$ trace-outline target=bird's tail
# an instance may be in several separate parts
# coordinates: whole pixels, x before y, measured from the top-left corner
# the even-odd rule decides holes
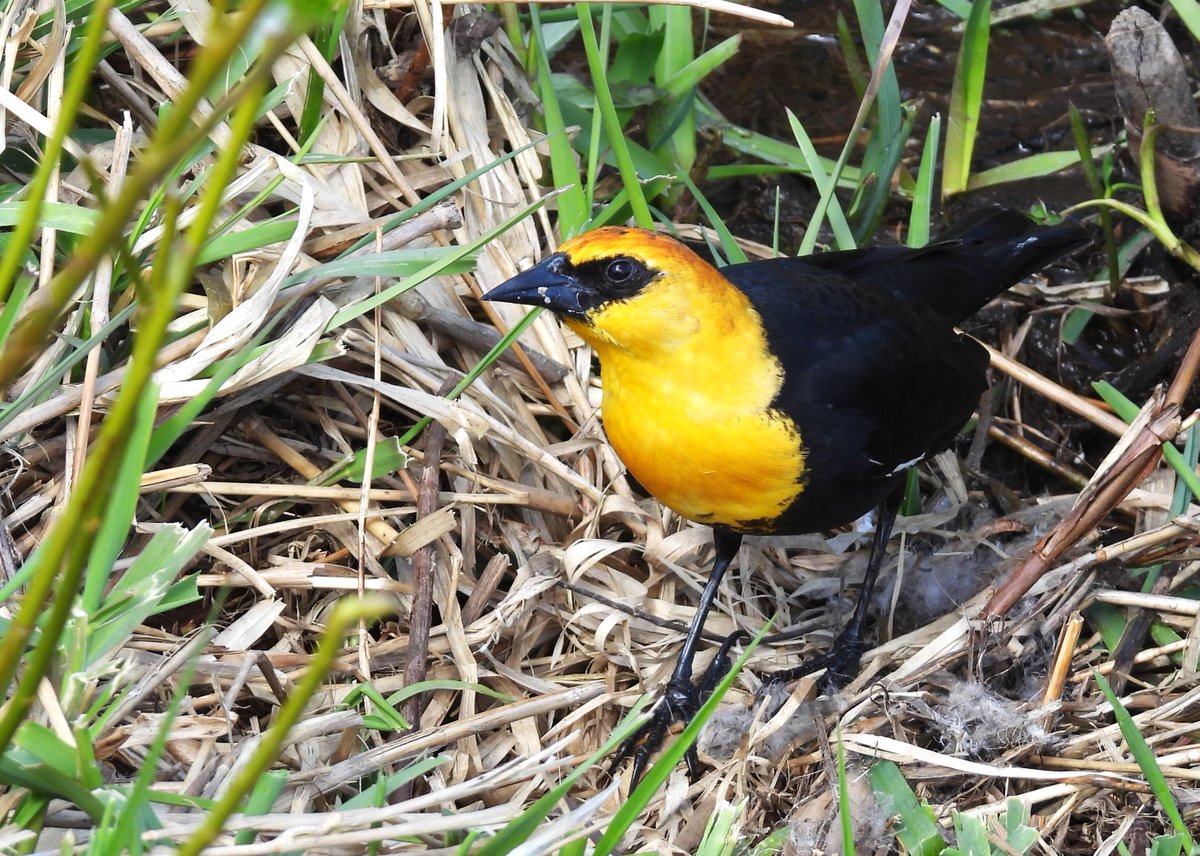
[[[943,316],[958,322],[968,317],[997,295],[1055,261],[1091,244],[1094,238],[1085,227],[1066,222],[1053,226],[1040,226],[1015,210],[983,210],[956,225],[946,234],[914,256],[906,267],[913,266],[912,277],[904,277],[905,298],[924,300]],[[918,269],[938,272],[924,277]],[[948,277],[956,279],[957,283],[946,283]]]
[[[868,254],[857,252],[821,254],[810,258],[820,265],[836,269],[863,283],[890,290],[902,301],[921,301],[952,323],[959,323],[1009,287],[1060,258],[1093,243],[1089,230],[1071,223],[1042,227],[1016,211],[1001,209],[984,209],[961,221],[934,242],[921,249],[890,248]]]

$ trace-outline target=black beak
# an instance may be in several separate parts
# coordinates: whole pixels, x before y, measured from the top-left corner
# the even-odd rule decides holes
[[[541,306],[564,315],[582,316],[586,312],[585,302],[591,294],[591,290],[579,282],[572,272],[570,262],[563,253],[555,253],[533,267],[521,273],[483,295],[484,300]]]

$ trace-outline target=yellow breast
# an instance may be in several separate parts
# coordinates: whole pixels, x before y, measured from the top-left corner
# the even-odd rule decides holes
[[[721,407],[719,401],[694,389],[670,390],[668,386],[613,380],[621,375],[606,369],[602,411],[608,438],[631,473],[655,498],[685,517],[702,523],[757,529],[784,511],[800,492],[803,458],[800,436],[791,422],[764,408]]]
[[[769,530],[769,521],[781,514],[803,489],[804,451],[799,431],[791,420],[770,407],[783,382],[782,368],[768,349],[761,321],[747,299],[718,275],[711,284],[719,293],[700,293],[692,280],[686,290],[664,281],[628,303],[613,303],[596,313],[591,324],[567,322],[597,350],[601,361],[603,385],[602,415],[608,438],[632,475],[660,501],[683,516],[699,522],[749,530]]]

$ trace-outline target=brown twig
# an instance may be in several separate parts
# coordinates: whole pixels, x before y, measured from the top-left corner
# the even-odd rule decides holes
[[[1065,481],[1081,489],[1087,485],[1087,477],[1063,463],[1025,437],[1009,431],[994,422],[989,424],[987,434]]]
[[[404,671],[404,686],[410,686],[425,679],[427,670],[428,644],[432,618],[433,586],[433,571],[435,544],[431,542],[418,549],[413,558],[413,597],[409,623],[408,658]],[[433,421],[426,434],[425,465],[421,475],[417,500],[417,515],[419,520],[429,517],[437,511],[440,462],[447,433],[441,422]],[[413,731],[420,730],[420,716],[423,703],[422,694],[417,694],[408,700],[404,712]],[[452,381],[447,381],[440,387],[438,394],[445,397],[455,385]]]
[[[271,451],[285,463],[306,479],[311,480],[316,478],[321,474],[321,470],[289,445],[280,437],[268,428],[264,422],[255,415],[244,419],[239,428],[246,437]],[[401,534],[384,520],[373,519],[367,522],[367,529],[387,547],[397,540]],[[344,510],[355,513],[359,512],[360,504],[356,499],[335,500]]]
[[[395,86],[394,93],[397,99],[402,103],[407,104],[415,94],[430,64],[431,56],[427,40],[422,36],[411,53],[408,66],[400,80]]]
[[[507,554],[497,553],[488,563],[462,609],[461,620],[464,627],[470,625],[481,616],[489,598],[495,592],[504,573],[509,569],[511,562]]]
[[[988,351],[992,366],[1011,377],[1019,383],[1101,428],[1117,436],[1122,436],[1126,431],[1126,424],[1118,417],[1087,399],[1069,390],[1052,380],[1036,372],[985,343],[981,343]]]
[[[1064,625],[1060,634],[1051,670],[1048,676],[1042,700],[1042,705],[1051,705],[1060,700],[1065,687],[1084,622],[1082,615],[1075,611]],[[1053,714],[1048,714],[1043,723],[1043,727],[1049,729],[1053,722]]]
[[[984,618],[1002,617],[1062,555],[1103,520],[1159,463],[1162,445],[1175,437],[1180,427],[1180,407],[1200,368],[1200,329],[1194,336],[1178,372],[1165,395],[1159,392],[1142,410],[1111,454],[1107,466],[1102,465],[1086,488],[1081,492],[1072,509],[1056,528],[1043,537],[986,604],[982,612]]]

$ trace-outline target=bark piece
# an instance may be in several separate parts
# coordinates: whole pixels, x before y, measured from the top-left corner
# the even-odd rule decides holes
[[[1200,113],[1192,96],[1192,88],[1182,58],[1167,32],[1150,14],[1139,8],[1130,8],[1121,12],[1114,20],[1106,39],[1119,104],[1123,113],[1131,150],[1136,159],[1143,135],[1143,125],[1147,110],[1153,109],[1161,129],[1157,142],[1156,161],[1156,179],[1164,212],[1173,227],[1195,234],[1200,210]]]

